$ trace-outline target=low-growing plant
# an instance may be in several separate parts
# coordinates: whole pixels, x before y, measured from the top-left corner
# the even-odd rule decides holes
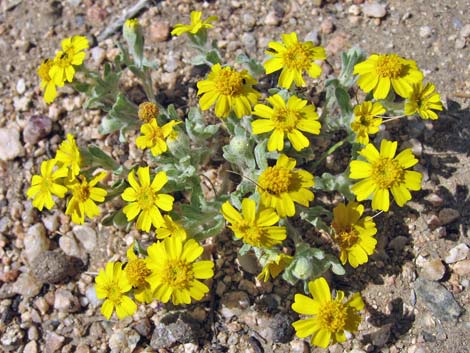
[[[106,113],[99,127],[100,134],[119,134],[121,143],[133,144],[147,152],[145,159],[128,168],[95,146],[78,146],[69,132],[54,157],[41,163],[39,174],[33,176],[27,195],[38,210],[53,208],[57,198],[67,200],[66,213],[73,223],[81,224],[100,215],[99,205],[120,197],[126,205],[101,218],[102,224],[128,230],[132,227],[155,235],[155,242],[145,249],[137,238],[122,262],[109,262],[96,277],[96,296],[104,301],[100,311],[109,320],[114,311],[119,319],[133,314],[138,305],[157,301],[179,305],[202,299],[210,291],[204,280],[214,277],[213,261],[197,259],[203,254],[202,242],[209,237],[216,237],[229,227],[241,254],[252,252],[263,266],[257,280],[265,282],[280,276],[291,286],[301,281],[308,296],[296,293],[292,307],[296,313],[313,317],[300,319],[292,324],[299,338],[311,336],[311,344],[322,347],[347,340],[345,332],[357,332],[364,303],[359,293],[354,293],[348,301],[339,289],[333,297],[324,276],[327,271],[343,276],[347,265],[353,269],[368,262],[375,249],[380,232],[373,218],[395,206],[403,207],[421,187],[422,174],[411,169],[419,162],[410,149],[398,149],[398,143],[376,135],[391,121],[416,115],[424,119],[436,119],[443,107],[432,83],[423,84],[423,75],[414,61],[392,54],[373,54],[368,57],[356,47],[343,54],[341,72],[326,79],[324,100],[316,107],[304,88],[322,73],[321,62],[326,59],[325,49],[299,40],[295,32],[283,34],[280,42],[270,41],[263,64],[243,54],[230,66],[223,64],[216,42],[209,41],[208,32],[217,18],[213,16],[202,21],[202,12],[193,11],[190,25],[175,24],[172,35],[187,35],[194,51],[193,64],[211,68],[206,78],[197,83],[199,106],[190,107],[182,120],[173,105],[164,106],[157,101],[150,73],[158,66],[144,55],[144,37],[137,19],[128,19],[123,28],[125,44],[119,43],[120,53],[98,73],[84,67],[88,40],[83,35],[66,38],[54,58],[45,60],[38,69],[46,103],[54,101],[60,88],[66,83],[88,96],[85,109],[99,109]],[[129,69],[144,88],[147,100],[138,105],[120,88],[120,77]],[[321,173],[323,160],[338,152],[350,160],[339,174]],[[203,188],[205,169],[218,165],[218,184],[208,191]],[[278,84],[261,92],[257,82],[270,74]],[[337,196],[331,205],[316,201],[315,194]],[[330,239],[325,247],[312,240],[315,236]],[[131,129],[141,133],[133,140],[127,137]],[[212,109],[219,122],[210,119]]]

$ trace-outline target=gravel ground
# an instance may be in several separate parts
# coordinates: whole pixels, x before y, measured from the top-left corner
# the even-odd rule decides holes
[[[116,136],[101,137],[96,131],[103,113],[81,109],[85,98],[65,88],[59,98],[49,107],[43,103],[35,70],[43,58],[53,55],[62,38],[75,34],[87,35],[92,41],[89,63],[96,66],[116,55],[115,42],[121,38],[116,34],[98,42],[97,38],[135,2],[124,0],[84,0],[50,1],[2,0],[0,5],[0,154],[0,344],[4,352],[264,352],[420,352],[470,352],[469,330],[470,276],[469,231],[470,139],[470,2],[464,0],[431,2],[419,0],[369,2],[361,0],[334,1],[280,0],[148,1],[148,7],[137,14],[145,29],[149,54],[161,65],[153,75],[164,104],[174,103],[182,112],[196,102],[195,86],[205,73],[188,65],[192,52],[183,47],[184,38],[169,38],[170,24],[186,23],[191,10],[201,10],[206,14],[220,17],[216,28],[211,33],[217,39],[226,63],[233,63],[237,54],[246,53],[261,60],[268,42],[280,39],[280,34],[293,31],[326,47],[328,58],[321,81],[311,94],[321,91],[324,79],[339,68],[341,52],[357,45],[367,52],[394,52],[415,60],[438,90],[447,109],[438,121],[432,123],[410,120],[389,125],[392,136],[411,147],[420,160],[418,168],[425,175],[423,188],[407,206],[377,217],[379,244],[369,263],[343,277],[331,277],[337,288],[361,290],[366,303],[366,316],[357,335],[345,344],[332,346],[327,350],[311,348],[306,342],[293,337],[290,322],[296,319],[289,309],[293,296],[301,288],[292,288],[279,279],[263,284],[254,279],[259,270],[250,256],[238,257],[238,245],[225,232],[205,246],[215,259],[216,271],[208,298],[181,311],[174,307],[155,304],[139,308],[134,317],[119,321],[106,321],[99,313],[99,304],[92,289],[95,272],[108,261],[124,258],[125,251],[135,238],[146,237],[134,230],[129,233],[103,227],[97,221],[74,227],[60,210],[64,205],[51,212],[38,213],[24,197],[32,175],[41,161],[54,153],[67,131],[73,133],[80,144],[95,143],[121,161],[140,158],[140,151],[120,145]],[[329,160],[324,170],[335,170],[335,160]],[[133,84],[128,77],[123,84]]]

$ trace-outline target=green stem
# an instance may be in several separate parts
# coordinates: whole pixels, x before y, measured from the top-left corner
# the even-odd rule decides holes
[[[348,138],[347,137],[342,140],[338,141],[336,144],[331,147],[325,152],[322,155],[313,165],[311,169],[313,172],[319,164],[327,157],[331,154],[333,153],[346,142]]]

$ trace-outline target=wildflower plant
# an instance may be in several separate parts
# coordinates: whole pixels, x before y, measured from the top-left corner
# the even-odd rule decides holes
[[[208,74],[197,81],[198,105],[190,107],[181,117],[174,105],[165,106],[158,101],[151,73],[158,65],[144,54],[144,34],[137,19],[128,19],[123,26],[123,43],[117,43],[121,53],[97,72],[86,68],[88,41],[84,36],[65,38],[54,59],[46,59],[37,70],[46,103],[57,99],[57,88],[67,84],[89,97],[84,108],[104,111],[99,130],[102,135],[117,134],[121,143],[134,145],[144,151],[141,160],[121,163],[94,145],[84,146],[68,133],[53,158],[41,162],[39,174],[33,175],[27,195],[38,210],[60,207],[76,224],[92,221],[126,230],[136,228],[139,233],[150,233],[155,242],[144,245],[138,237],[120,261],[108,262],[96,277],[96,294],[104,300],[101,311],[108,320],[115,311],[119,319],[132,315],[138,306],[157,301],[176,305],[187,304],[213,294],[205,281],[214,276],[214,264],[203,251],[205,241],[226,231],[234,235],[233,245],[242,254],[253,252],[263,269],[257,276],[260,281],[282,280],[291,285],[301,282],[307,295],[296,293],[291,309],[307,317],[292,323],[298,337],[310,337],[313,345],[323,347],[346,340],[346,332],[352,333],[358,330],[364,303],[359,293],[353,293],[347,301],[342,291],[331,294],[330,286],[323,277],[328,270],[339,276],[373,260],[377,240],[382,233],[374,211],[386,211],[405,205],[421,187],[422,174],[412,169],[418,162],[412,151],[381,137],[388,122],[412,116],[436,120],[443,106],[433,84],[423,84],[423,75],[415,61],[393,54],[373,54],[367,58],[359,48],[353,48],[342,54],[342,67],[338,75],[326,78],[323,99],[314,105],[301,87],[308,87],[322,75],[321,61],[327,59],[324,48],[300,40],[296,32],[282,34],[280,42],[270,41],[263,63],[242,54],[232,62],[223,63],[215,41],[209,41],[210,30],[217,25],[215,16],[204,17],[201,12],[193,11],[189,23],[173,26],[172,35],[186,36],[194,52],[192,65],[206,65]],[[120,79],[129,70],[141,86],[146,96],[144,102],[136,102],[121,88]],[[324,159],[339,156],[340,161],[334,175],[325,169]],[[277,85],[264,91],[256,85],[269,74]],[[218,165],[217,184],[205,177],[204,171]],[[319,203],[315,195],[331,194],[332,203]],[[328,240],[319,247],[319,236]]]

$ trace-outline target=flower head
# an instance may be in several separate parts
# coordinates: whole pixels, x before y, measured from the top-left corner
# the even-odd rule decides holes
[[[60,165],[65,167],[70,168],[72,178],[80,173],[81,158],[80,151],[77,146],[76,142],[73,136],[69,133],[68,133],[65,140],[60,144],[59,148],[56,153],[56,159]]]
[[[75,181],[71,183],[69,187],[72,192],[72,197],[68,203],[65,214],[70,215],[74,223],[79,224],[83,224],[86,216],[91,219],[100,214],[100,211],[95,202],[103,202],[107,193],[105,189],[97,187],[96,186],[100,181],[104,179],[107,174],[106,172],[100,172],[88,182],[85,176],[79,175]]]
[[[40,88],[44,90],[44,101],[49,104],[49,103],[53,102],[57,95],[56,84],[50,77],[49,72],[53,65],[53,61],[49,59],[45,59],[41,64],[37,70],[38,75],[41,80]]]
[[[264,63],[266,75],[282,69],[278,82],[279,87],[290,88],[293,82],[300,88],[306,85],[302,75],[305,70],[312,79],[318,77],[322,71],[321,67],[314,60],[326,60],[326,53],[324,48],[314,46],[312,42],[299,42],[296,33],[292,32],[293,33],[281,35],[283,43],[277,42],[270,42],[268,46],[271,50],[266,51],[267,54],[273,56]]]
[[[296,332],[297,337],[302,338],[312,335],[311,344],[317,346],[325,348],[331,343],[342,342],[346,341],[345,331],[350,332],[356,332],[361,321],[359,313],[365,306],[363,301],[359,293],[354,293],[349,300],[344,301],[344,292],[339,289],[336,293],[334,300],[331,295],[329,285],[323,277],[317,279],[308,283],[309,291],[313,298],[300,294],[296,294],[291,308],[296,312],[303,315],[312,315],[312,317],[298,320],[292,324]]]
[[[106,264],[105,270],[100,269],[99,273],[95,280],[96,286],[96,294],[99,299],[106,299],[101,308],[101,313],[109,320],[114,310],[116,310],[116,313],[119,319],[122,319],[133,314],[137,308],[137,306],[125,293],[131,290],[132,287],[122,269],[122,264],[119,262],[111,262]]]
[[[402,58],[395,54],[373,54],[366,60],[355,65],[354,70],[354,74],[359,74],[359,78],[357,82],[360,88],[367,93],[373,90],[373,97],[376,99],[385,99],[392,87],[397,94],[404,98],[408,97],[412,90],[412,85],[423,80],[423,74],[418,68],[415,61]]]
[[[56,53],[53,64],[49,72],[49,74],[55,84],[61,86],[65,81],[72,82],[75,74],[75,70],[74,66],[78,66],[82,64],[87,54],[83,51],[89,47],[87,38],[83,36],[73,36],[68,38],[63,39],[61,43],[62,49]]]
[[[389,211],[389,192],[390,190],[397,204],[401,207],[412,198],[409,190],[420,190],[422,176],[419,172],[405,170],[418,163],[410,148],[404,150],[396,156],[397,143],[383,139],[381,143],[380,154],[373,144],[368,144],[358,153],[368,161],[355,160],[350,163],[350,173],[349,177],[352,179],[363,179],[351,187],[352,192],[356,195],[358,201],[366,200],[373,193],[372,208],[375,210]]]
[[[138,108],[138,118],[142,121],[146,123],[148,123],[157,118],[159,112],[159,108],[158,107],[155,103],[147,101],[140,104]]]
[[[373,237],[377,231],[373,219],[369,216],[361,218],[364,211],[364,206],[355,202],[351,202],[346,205],[341,203],[333,209],[334,218],[332,223],[332,227],[334,231],[333,239],[340,249],[340,259],[343,266],[347,261],[354,268],[368,261],[368,256],[372,254],[378,241]]]
[[[125,189],[122,195],[123,200],[131,202],[124,207],[123,211],[129,222],[138,216],[136,227],[139,229],[148,232],[152,225],[157,228],[161,226],[164,222],[160,210],[169,211],[172,209],[174,200],[173,196],[167,194],[157,193],[167,183],[168,179],[164,171],[159,172],[154,178],[152,182],[150,180],[150,172],[149,167],[139,167],[137,171],[139,182],[136,181],[134,169],[128,174],[129,187]]]
[[[253,114],[262,118],[252,122],[252,126],[253,134],[259,134],[273,131],[268,142],[268,150],[271,151],[277,150],[281,152],[284,148],[284,139],[286,134],[289,140],[296,151],[300,151],[304,148],[309,146],[309,141],[301,131],[307,132],[313,134],[319,134],[321,125],[318,121],[318,115],[315,111],[315,105],[308,105],[306,100],[303,100],[295,96],[291,96],[288,100],[287,104],[279,94],[275,94],[267,99],[274,108],[261,104],[257,104],[254,108]]]
[[[268,281],[270,277],[275,278],[292,262],[293,258],[292,256],[287,255],[280,253],[282,254],[277,255],[275,259],[269,260],[264,266],[261,272],[257,277],[259,280],[263,280],[264,282]]]
[[[27,194],[28,198],[33,198],[32,205],[41,211],[44,206],[48,209],[52,208],[54,204],[54,200],[51,195],[54,195],[60,198],[64,197],[67,190],[65,186],[57,182],[58,179],[67,177],[68,172],[66,168],[55,168],[57,161],[54,159],[42,161],[40,169],[41,175],[33,175],[31,183],[31,187],[27,190]]]
[[[133,249],[133,244],[127,249],[127,257],[128,261],[124,269],[124,271],[131,286],[136,289],[134,293],[135,299],[143,303],[148,303],[152,302],[153,298],[152,292],[150,286],[146,280],[147,276],[148,276],[152,273],[147,267],[145,260],[136,256]]]
[[[213,28],[213,25],[209,23],[218,20],[217,16],[210,16],[205,20],[201,20],[202,12],[198,11],[192,11],[190,15],[191,23],[188,25],[180,24],[176,24],[170,34],[178,36],[184,33],[189,32],[190,34],[194,34],[198,33],[202,29],[206,29]]]
[[[160,155],[168,150],[168,147],[166,141],[171,135],[175,126],[181,123],[174,120],[172,120],[161,127],[157,123],[156,119],[151,119],[151,121],[142,125],[140,129],[142,135],[136,138],[136,143],[137,147],[143,150],[149,148],[153,156],[156,156]]]
[[[242,239],[244,243],[257,247],[271,248],[271,247],[281,243],[286,237],[286,231],[285,227],[273,226],[279,221],[279,217],[272,208],[265,208],[257,213],[255,201],[244,197],[242,204],[242,213],[238,212],[227,200],[222,206],[222,213],[225,219],[231,224],[229,227],[234,233],[236,237]]]
[[[136,18],[130,18],[126,20],[124,24],[124,27],[128,29],[133,30],[137,29],[140,25],[139,24],[139,20]]]
[[[239,72],[229,67],[223,67],[219,64],[212,65],[212,67],[207,79],[197,82],[198,91],[198,95],[202,95],[200,99],[200,106],[202,110],[208,110],[215,102],[215,113],[218,118],[226,118],[233,109],[238,118],[242,118],[245,115],[251,115],[252,107],[257,101],[261,94],[252,88],[257,82],[254,78],[249,75],[246,70]]]
[[[354,120],[351,124],[351,128],[356,134],[356,141],[360,143],[366,145],[369,141],[369,134],[373,134],[377,133],[382,122],[382,119],[376,116],[386,113],[386,109],[378,102],[373,103],[369,101],[366,101],[361,104],[357,105],[354,109]]]
[[[146,279],[150,284],[156,298],[161,302],[165,303],[172,299],[172,303],[176,305],[181,304],[189,304],[192,297],[196,300],[201,300],[210,289],[198,279],[209,279],[214,276],[212,261],[195,261],[203,252],[203,248],[193,239],[184,241],[179,237],[172,236],[151,245],[147,250],[148,251],[147,266],[153,273]]]
[[[277,161],[275,165],[264,170],[258,178],[258,191],[261,197],[261,203],[266,207],[270,207],[274,208],[280,217],[291,216],[295,214],[295,202],[306,207],[309,207],[309,202],[313,200],[314,196],[313,192],[308,189],[314,185],[313,175],[306,171],[301,169],[294,169],[296,163],[295,159],[290,158],[282,154]]]
[[[424,119],[430,119],[434,120],[438,119],[438,114],[433,110],[442,111],[443,109],[443,105],[440,99],[440,95],[435,91],[435,86],[431,83],[427,83],[423,89],[422,81],[412,85],[412,91],[405,103],[405,115],[412,115],[417,113]]]
[[[155,232],[156,234],[157,239],[162,239],[166,238],[170,236],[180,237],[183,241],[187,238],[187,234],[185,229],[178,223],[173,220],[170,215],[164,215],[163,218],[164,221],[160,228],[157,228]]]

